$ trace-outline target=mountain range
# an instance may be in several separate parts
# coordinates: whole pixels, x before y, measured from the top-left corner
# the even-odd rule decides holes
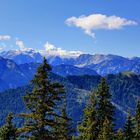
[[[139,57],[127,58],[120,56],[114,55],[108,54],[110,55],[97,54],[93,55],[89,54],[80,54],[79,56],[75,57],[66,57],[54,55],[45,55],[45,56],[41,53],[37,51],[31,49],[29,50],[25,50],[23,51],[19,50],[15,50],[5,51],[0,53],[0,56],[6,59],[8,59],[13,60],[16,64],[21,65],[19,64],[32,63],[30,62],[37,63],[41,63],[43,59],[43,57],[46,57],[49,63],[53,66],[63,65],[72,66],[80,68],[87,68],[91,70],[93,70],[100,75],[104,76],[108,74],[116,74],[120,72],[129,71],[134,72],[138,74],[140,74],[140,59]]]
[[[16,88],[21,86],[28,85],[30,80],[32,79],[37,69],[40,64],[41,63],[34,63],[34,62],[22,64],[16,64],[13,60],[7,59],[0,57],[0,91],[3,91],[7,89]],[[52,67],[52,72],[58,75],[65,77],[69,75],[98,75],[95,71],[87,68],[80,68],[70,65],[57,65]]]

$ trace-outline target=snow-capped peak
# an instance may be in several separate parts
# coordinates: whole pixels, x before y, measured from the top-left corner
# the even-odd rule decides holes
[[[38,52],[30,48],[31,49],[21,50],[14,50],[4,51],[0,53],[0,57],[1,55],[4,59],[5,58],[13,60],[18,64],[28,63],[33,62],[42,62],[42,55]]]
[[[18,50],[20,49],[6,51],[1,52],[1,56],[3,56],[3,57],[8,55],[9,57],[9,58],[19,55],[27,55],[32,56],[36,53],[38,52],[32,49],[33,48],[29,48],[25,50]]]

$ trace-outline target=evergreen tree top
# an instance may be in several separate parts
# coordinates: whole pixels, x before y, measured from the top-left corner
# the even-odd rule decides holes
[[[53,83],[49,78],[49,73],[51,70],[51,66],[48,64],[46,59],[44,57],[44,60],[37,70],[37,71],[32,81],[31,82],[33,86],[33,90],[31,92],[27,92],[25,96],[24,95],[24,100],[26,107],[29,110],[27,111],[29,112],[20,114],[20,116],[26,120],[25,124],[24,125],[20,130],[23,134],[23,136],[25,136],[29,138],[30,139],[36,139],[36,140],[40,139],[42,140],[51,139],[55,137],[56,138],[55,132],[55,128],[60,124],[57,120],[59,120],[55,118],[59,118],[62,116],[58,113],[60,112],[59,107],[60,109],[60,103],[61,105],[65,95],[65,93],[64,86],[61,84],[57,82]]]

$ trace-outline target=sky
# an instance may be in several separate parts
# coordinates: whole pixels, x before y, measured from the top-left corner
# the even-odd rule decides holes
[[[62,52],[71,51],[75,51],[93,54],[114,54],[129,57],[137,56],[140,57],[140,1],[138,0],[76,0],[0,0],[0,51],[15,49],[21,49],[32,48],[36,50],[43,50],[45,51],[49,49]]]

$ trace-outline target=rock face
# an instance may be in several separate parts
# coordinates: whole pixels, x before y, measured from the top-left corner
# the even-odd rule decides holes
[[[135,72],[136,73],[140,73],[140,63],[139,58],[135,59],[124,58],[124,57],[113,55],[81,55],[76,62],[76,66],[81,67],[85,67],[96,71],[99,75],[116,74],[120,72],[129,71]]]

